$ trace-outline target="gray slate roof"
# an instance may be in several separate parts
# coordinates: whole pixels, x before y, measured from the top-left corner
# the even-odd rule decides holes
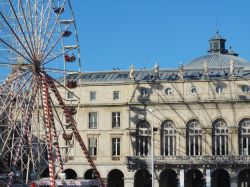
[[[239,78],[250,78],[250,64],[248,61],[236,56],[223,54],[208,54],[208,55],[200,57],[184,65],[184,74],[183,79],[191,81],[192,80],[199,80],[208,79],[212,80],[221,79],[227,79],[229,76],[229,63],[231,59],[234,59],[235,65],[234,77]],[[79,75],[68,75],[67,79],[72,79],[76,80],[80,78],[82,83],[88,84],[97,83],[118,83],[127,82],[131,81],[129,77],[129,70],[125,71],[117,70],[111,70],[113,71],[93,72],[86,72]],[[178,68],[174,69],[164,69],[160,68],[159,76],[155,78],[153,69],[144,69],[135,71],[135,77],[134,81],[139,82],[167,81],[176,81],[181,79],[178,75],[179,70]],[[206,62],[208,66],[208,76],[204,75],[204,63]],[[63,79],[60,80],[63,81]]]
[[[229,67],[229,63],[231,60],[232,58],[235,62],[235,67],[239,67],[237,68],[244,67],[250,67],[250,63],[246,60],[242,58],[235,56],[226,54],[214,53],[212,54],[208,54],[208,55],[197,58],[189,62],[189,63],[183,66],[187,69],[203,69],[204,67],[204,63],[207,63],[208,67],[209,68],[213,68],[217,69],[222,68],[227,68]]]

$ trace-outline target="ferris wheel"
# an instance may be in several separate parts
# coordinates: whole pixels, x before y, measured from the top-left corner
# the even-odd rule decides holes
[[[72,139],[79,143],[84,155],[92,168],[96,177],[100,179],[102,186],[104,185],[97,170],[79,133],[76,123],[77,110],[80,102],[80,87],[78,87],[81,75],[80,50],[79,46],[75,20],[70,0],[0,0],[0,74],[8,73],[8,77],[0,84],[0,164],[2,164],[2,172],[7,172],[9,176],[9,186],[15,180],[27,184],[31,181],[40,177],[46,168],[49,168],[50,185],[55,187],[55,178],[57,174],[55,170],[55,164],[59,165],[59,172],[63,172],[63,166],[70,151],[70,147],[66,149],[60,148],[70,144]],[[59,142],[66,142],[63,146],[59,146]]]

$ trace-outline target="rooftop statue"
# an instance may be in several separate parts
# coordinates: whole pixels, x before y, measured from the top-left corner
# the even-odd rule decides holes
[[[134,80],[135,79],[134,74],[135,70],[135,66],[132,64],[129,69],[130,71],[129,75],[130,79],[130,80]]]
[[[155,78],[159,78],[159,66],[157,62],[156,63],[153,68],[153,74]]]
[[[180,64],[179,69],[179,71],[177,75],[179,76],[179,78],[183,79],[184,77],[184,65],[182,64]]]
[[[204,72],[203,70],[204,75],[208,75],[208,65],[206,61],[204,64]]]
[[[235,65],[235,60],[233,59],[232,58],[229,62],[229,73],[230,75],[234,75]]]

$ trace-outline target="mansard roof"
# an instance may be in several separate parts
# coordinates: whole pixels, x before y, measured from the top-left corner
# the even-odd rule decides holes
[[[132,81],[130,78],[130,70],[124,71],[117,70],[98,72],[84,72],[79,75],[68,75],[67,79],[81,79],[81,83],[85,84],[104,83],[125,83],[133,81],[138,83],[158,81],[181,81],[204,80],[215,80],[226,79],[234,77],[234,78],[241,79],[250,78],[250,65],[249,61],[239,57],[237,53],[233,52],[231,48],[228,51],[225,47],[226,40],[220,36],[219,32],[217,31],[216,35],[209,40],[210,48],[207,55],[197,58],[184,65],[180,68],[172,69],[159,69],[159,66],[156,64],[153,69],[143,69],[137,70],[132,65],[134,72],[134,77]],[[155,75],[157,70],[157,76]],[[231,71],[230,68],[230,63],[231,65]],[[60,80],[63,82],[63,79]],[[158,69],[154,69],[156,67]]]
[[[156,81],[167,81],[171,82],[176,81],[187,81],[210,80],[223,80],[228,79],[231,77],[239,79],[250,79],[250,66],[244,67],[235,67],[234,75],[233,76],[229,74],[229,67],[217,68],[210,68],[206,75],[203,69],[193,69],[187,68],[186,70],[184,65],[184,73],[182,78],[178,75],[179,69],[160,69],[158,78],[155,76],[153,70],[146,69],[140,70],[135,71],[135,76],[134,80],[130,80],[129,71],[113,71],[91,72],[87,72],[80,75],[68,75],[67,79],[71,79],[78,80],[80,77],[82,85],[83,84],[108,83],[126,83],[131,82],[144,83],[148,83]]]

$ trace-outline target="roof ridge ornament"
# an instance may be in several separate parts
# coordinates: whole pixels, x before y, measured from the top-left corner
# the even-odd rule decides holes
[[[130,80],[135,80],[135,75],[134,77],[135,72],[135,68],[134,64],[131,64],[130,68],[128,69],[130,70],[129,74]]]
[[[234,59],[230,59],[229,64],[229,74],[230,76],[234,76],[236,74],[234,73],[235,67],[235,60]]]
[[[204,68],[203,72],[205,77],[209,76],[208,75],[208,65],[206,61],[204,64]]]
[[[153,74],[154,78],[158,78],[159,80],[159,68],[158,61],[156,61],[156,63],[153,68]]]
[[[177,74],[181,80],[182,79],[184,78],[184,65],[181,63],[180,62],[179,71]]]

